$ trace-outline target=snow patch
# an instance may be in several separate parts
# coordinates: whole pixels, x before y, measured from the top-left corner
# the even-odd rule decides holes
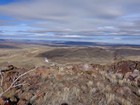
[[[46,57],[45,60],[45,62],[49,63],[49,61]]]

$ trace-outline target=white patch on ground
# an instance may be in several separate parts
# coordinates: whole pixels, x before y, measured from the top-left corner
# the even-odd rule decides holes
[[[49,61],[46,57],[45,60],[45,62],[49,63]]]

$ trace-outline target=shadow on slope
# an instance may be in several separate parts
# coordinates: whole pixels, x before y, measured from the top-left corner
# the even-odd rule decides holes
[[[1,44],[0,43],[0,48],[5,49],[19,49],[19,47],[13,45]]]
[[[39,54],[38,57],[45,57],[53,61],[60,62],[58,63],[63,62],[82,62],[80,61],[85,62],[96,61],[96,62],[100,61],[99,63],[105,60],[109,60],[109,61],[111,60],[113,55],[112,54],[111,52],[106,50],[102,48],[97,48],[87,47],[85,48],[67,48],[55,49],[50,51],[44,52]]]

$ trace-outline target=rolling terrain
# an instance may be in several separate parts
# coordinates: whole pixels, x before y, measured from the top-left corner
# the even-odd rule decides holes
[[[73,46],[66,47],[56,46],[47,46],[44,44],[33,44],[9,42],[2,42],[4,43],[0,43],[0,65],[5,63],[6,64],[11,63],[9,64],[13,64],[17,66],[24,66],[26,67],[27,65],[32,67],[38,65],[45,65],[47,64],[44,59],[48,59],[51,63],[70,64],[75,63],[73,64],[83,63],[87,63],[104,64],[115,63],[113,62],[124,60],[130,60],[139,61],[140,59],[140,48],[138,47],[129,47],[123,46],[125,47],[119,46],[121,47],[103,46],[88,47],[80,46],[81,47]]]
[[[17,105],[139,105],[140,101],[140,47],[124,46],[119,46],[115,47],[109,46],[64,46],[49,46],[45,44],[26,43],[4,42],[0,44],[0,65],[1,75],[0,80],[1,84],[0,89],[0,104],[2,105],[9,100]]]

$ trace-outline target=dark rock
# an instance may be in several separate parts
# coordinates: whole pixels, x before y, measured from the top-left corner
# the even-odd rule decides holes
[[[69,105],[67,103],[63,103],[60,105]]]

